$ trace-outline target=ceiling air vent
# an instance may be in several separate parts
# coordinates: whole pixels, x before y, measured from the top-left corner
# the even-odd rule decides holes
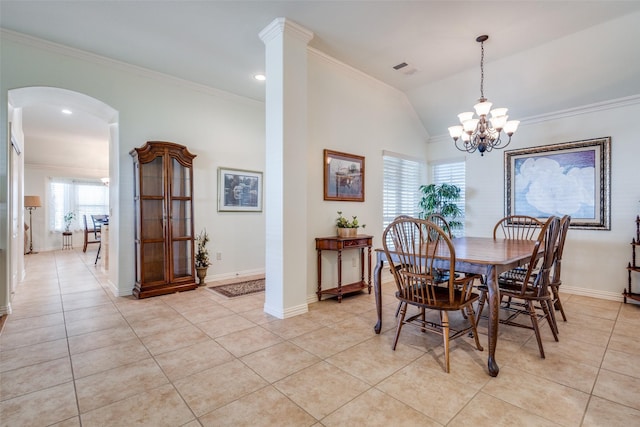
[[[418,69],[412,66],[408,66],[410,65],[405,62],[403,62],[393,67],[396,71],[400,71],[404,74],[408,76],[408,75],[412,75],[418,71]]]

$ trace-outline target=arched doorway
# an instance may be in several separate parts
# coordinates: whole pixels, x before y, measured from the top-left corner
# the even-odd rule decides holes
[[[28,87],[8,90],[9,116],[12,146],[10,164],[10,193],[9,198],[11,217],[10,249],[8,295],[24,275],[23,238],[24,234],[25,212],[23,201],[27,193],[41,195],[44,203],[46,190],[36,177],[35,183],[30,183],[25,171],[39,168],[59,171],[67,175],[76,174],[97,179],[115,176],[116,165],[108,159],[117,159],[118,149],[118,112],[104,102],[81,93],[55,87]],[[40,247],[46,250],[51,249],[50,234],[45,232],[45,217],[43,213],[33,225],[32,233],[40,239]],[[110,215],[118,199],[118,185],[110,185],[109,197]],[[109,280],[113,283],[112,277],[117,277],[117,260],[113,256],[112,269],[109,273]],[[117,247],[117,221],[111,232],[113,247]],[[110,184],[118,180],[110,179]]]

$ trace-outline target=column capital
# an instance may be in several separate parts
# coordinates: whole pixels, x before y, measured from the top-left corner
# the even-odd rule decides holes
[[[295,37],[302,41],[306,44],[314,37],[314,33],[284,17],[280,17],[275,19],[259,33],[259,36],[265,44],[269,43],[272,39],[281,34],[286,33]]]

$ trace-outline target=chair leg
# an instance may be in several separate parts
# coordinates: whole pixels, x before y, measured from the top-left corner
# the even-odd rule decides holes
[[[84,237],[83,252],[86,252],[88,243],[88,235],[86,229],[84,232]]]
[[[479,351],[483,351],[483,348],[480,343],[478,334],[477,329],[476,315],[475,315],[472,304],[467,307],[468,312],[468,316],[466,318],[469,320],[472,327],[472,333],[475,340],[475,342],[476,346]]]
[[[395,350],[396,348],[399,337],[404,321],[407,309],[407,304],[403,304],[401,301],[400,319],[399,317],[397,327],[395,338],[392,346],[392,350]]]
[[[541,358],[545,358],[545,357],[539,326],[537,318],[537,313],[536,313],[533,301],[527,300],[527,305],[530,316],[537,341]]]
[[[564,322],[568,321],[561,301],[559,295],[559,290],[557,286],[551,286],[552,292],[553,292],[554,306],[555,310],[559,310],[561,313]]]
[[[553,309],[551,299],[546,301],[542,301],[541,305],[546,317],[553,335],[556,342],[559,341],[558,336],[558,328],[557,323],[555,318],[555,314]]]
[[[403,303],[401,300],[398,304],[398,306],[396,310],[395,317],[397,318],[403,304]]]
[[[445,370],[448,374],[450,372],[449,349],[450,351],[449,344],[449,331],[450,333],[448,313],[447,311],[441,311],[441,320],[443,331],[442,331],[444,343],[445,357]]]
[[[476,325],[479,324],[480,319],[487,296],[485,291],[481,291],[479,300],[476,318]]]

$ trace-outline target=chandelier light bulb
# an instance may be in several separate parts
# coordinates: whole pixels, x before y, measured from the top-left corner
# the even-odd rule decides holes
[[[484,42],[490,38],[486,35],[480,35],[475,40],[481,44],[481,63],[480,98],[478,103],[474,105],[475,114],[479,117],[474,119],[474,112],[464,112],[457,115],[462,126],[453,126],[448,128],[451,137],[459,150],[471,153],[478,151],[483,155],[495,148],[499,149],[504,148],[510,143],[511,137],[516,131],[520,122],[516,120],[508,121],[507,108],[499,108],[491,109],[493,104],[484,97]],[[501,139],[503,131],[509,138],[505,141]],[[460,139],[464,142],[462,146],[457,145]],[[491,119],[486,118],[491,113]]]

